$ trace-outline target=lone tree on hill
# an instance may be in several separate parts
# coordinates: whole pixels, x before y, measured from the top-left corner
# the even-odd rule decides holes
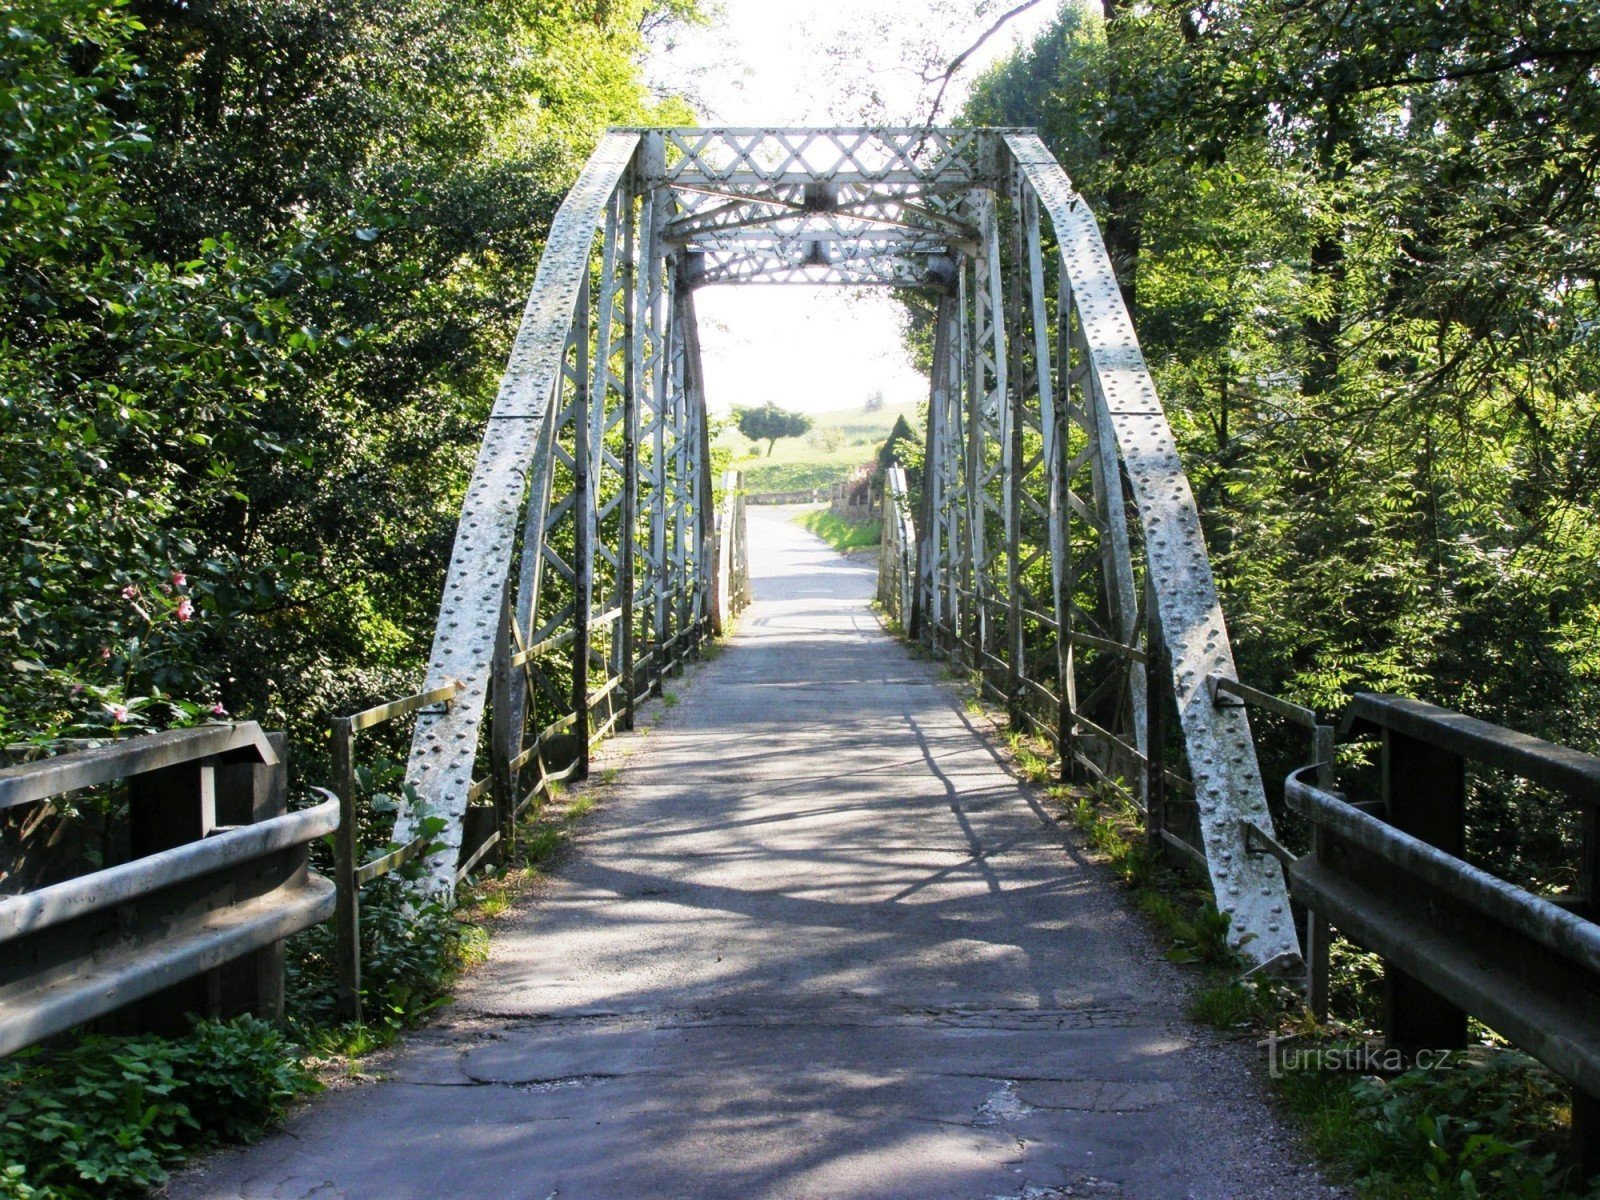
[[[776,440],[783,437],[804,435],[811,427],[813,421],[805,415],[784,410],[770,402],[758,408],[736,409],[737,426],[742,434],[753,441],[764,441],[768,443],[767,456],[771,456]]]

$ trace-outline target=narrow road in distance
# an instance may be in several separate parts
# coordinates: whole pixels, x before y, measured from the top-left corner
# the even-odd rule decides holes
[[[1186,1023],[1185,984],[1106,872],[1077,855],[1053,814],[1012,777],[941,671],[886,634],[871,609],[875,564],[839,556],[776,510],[750,509],[756,600],[719,656],[688,674],[651,728],[610,742],[605,761],[621,764],[572,854],[545,888],[495,925],[491,960],[467,978],[445,1016],[380,1065],[383,1080],[318,1098],[263,1144],[218,1155],[173,1182],[177,1200],[588,1200],[820,1198],[999,1200],[1328,1197],[1329,1191],[1266,1101],[1248,1048]]]

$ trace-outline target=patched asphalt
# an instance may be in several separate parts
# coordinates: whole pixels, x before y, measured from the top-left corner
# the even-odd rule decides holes
[[[756,598],[723,651],[670,687],[678,703],[655,708],[653,725],[609,743],[603,763],[618,765],[572,855],[548,884],[495,925],[491,960],[468,977],[444,1017],[376,1064],[382,1078],[320,1096],[260,1145],[215,1155],[175,1180],[168,1193],[179,1200],[553,1200],[661,1198],[1126,1198],[1327,1197],[1330,1193],[1266,1099],[1249,1050],[1183,1019],[1188,978],[1168,963],[1107,872],[1082,858],[1050,811],[1008,772],[986,723],[972,717],[939,669],[887,635],[870,608],[875,564],[834,553],[779,512],[750,510]]]

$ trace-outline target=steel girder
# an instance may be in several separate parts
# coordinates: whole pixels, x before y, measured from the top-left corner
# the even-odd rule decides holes
[[[1010,709],[1013,721],[1051,738],[1063,762],[1146,800],[1167,781],[1193,791],[1189,855],[1203,860],[1241,952],[1261,964],[1299,953],[1279,867],[1246,851],[1240,821],[1271,829],[1248,723],[1240,709],[1216,707],[1204,681],[1235,672],[1192,497],[1092,214],[1037,136],[1023,129],[621,129],[606,136],[557,215],[468,490],[429,667],[428,687],[459,679],[458,700],[419,719],[407,774],[416,801],[402,812],[395,836],[409,839],[430,815],[444,820],[424,886],[451,891],[470,808],[489,792],[525,804],[553,780],[586,771],[590,737],[632,719],[633,708],[712,628],[717,580],[709,432],[692,293],[704,285],[799,282],[927,288],[937,299],[921,505],[915,515],[896,497],[914,548],[900,547],[912,634],[971,670]],[[1168,771],[1149,731],[1169,707],[1177,717],[1190,778]]]

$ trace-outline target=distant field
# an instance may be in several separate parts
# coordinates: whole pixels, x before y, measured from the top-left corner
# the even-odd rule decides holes
[[[719,436],[716,443],[734,452],[733,468],[744,472],[746,489],[759,492],[792,491],[826,487],[848,476],[856,467],[874,458],[898,417],[903,415],[915,430],[917,426],[917,405],[885,407],[877,412],[845,411],[814,414],[812,431],[800,438],[779,438],[772,457],[765,457],[765,444],[760,445],[758,454],[750,454],[751,443],[730,424]]]

